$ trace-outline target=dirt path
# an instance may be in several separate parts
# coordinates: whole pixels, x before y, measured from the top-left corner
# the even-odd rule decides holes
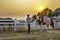
[[[58,31],[54,30],[56,31],[52,31],[42,32],[31,32],[30,34],[24,33],[15,33],[5,34],[8,35],[6,38],[6,36],[2,37],[0,37],[0,40],[60,40],[60,31]],[[14,35],[13,36],[9,36],[10,35]]]
[[[25,39],[26,38],[30,39],[29,38],[37,37],[41,35],[26,35],[28,36],[24,35],[22,36],[16,36],[8,37],[4,37],[0,38],[0,40],[7,39],[13,39],[24,38]]]

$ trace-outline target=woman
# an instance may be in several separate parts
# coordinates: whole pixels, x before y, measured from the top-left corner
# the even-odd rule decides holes
[[[43,23],[47,25],[47,29],[51,23],[51,21],[49,17],[45,16],[43,18]]]

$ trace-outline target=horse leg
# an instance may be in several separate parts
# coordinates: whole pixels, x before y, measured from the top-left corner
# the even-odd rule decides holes
[[[52,26],[51,24],[53,31],[55,29],[53,24]]]
[[[49,25],[47,25],[47,31],[49,29]]]
[[[41,24],[39,24],[40,26],[40,30],[41,32],[42,28]]]

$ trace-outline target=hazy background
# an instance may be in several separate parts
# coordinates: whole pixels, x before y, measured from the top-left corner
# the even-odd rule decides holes
[[[59,7],[60,7],[60,0],[0,0],[0,17],[9,17],[16,18],[20,19],[21,17],[24,18],[26,18],[24,17],[28,14],[33,15],[33,14],[37,14],[38,10],[39,12],[39,7],[43,6],[43,8],[46,8],[47,7],[53,10],[54,10]]]

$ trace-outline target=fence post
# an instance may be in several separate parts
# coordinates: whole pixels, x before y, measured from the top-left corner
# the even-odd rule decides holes
[[[17,23],[17,19],[14,19],[14,24],[13,28],[15,29],[12,30],[16,31]]]

